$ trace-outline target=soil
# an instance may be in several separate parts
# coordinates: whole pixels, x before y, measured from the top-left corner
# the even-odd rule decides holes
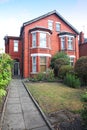
[[[67,110],[62,110],[55,112],[48,115],[48,119],[52,125],[52,127],[56,130],[84,130],[82,127],[82,122],[81,118],[79,114],[75,114]]]

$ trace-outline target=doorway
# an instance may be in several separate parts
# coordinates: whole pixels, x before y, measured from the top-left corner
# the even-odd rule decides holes
[[[15,61],[14,64],[13,75],[15,76],[19,76],[20,74],[20,72],[19,61]]]

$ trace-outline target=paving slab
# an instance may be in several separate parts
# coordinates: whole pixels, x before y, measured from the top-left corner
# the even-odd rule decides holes
[[[45,121],[42,117],[39,111],[30,97],[25,88],[23,84],[22,85],[22,80],[20,79],[12,79],[12,82],[11,80],[9,87],[10,85],[9,93],[6,105],[5,112],[2,124],[2,130],[50,130],[50,129],[47,125]]]

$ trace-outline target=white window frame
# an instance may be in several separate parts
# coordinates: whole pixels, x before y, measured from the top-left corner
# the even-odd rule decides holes
[[[40,48],[46,48],[48,46],[46,45],[47,43],[46,33],[42,32],[40,32]]]
[[[74,61],[75,57],[76,56],[72,55],[70,57],[69,55],[70,61],[70,65],[73,66],[74,66]]]
[[[18,45],[19,41],[18,40],[14,40],[14,52],[18,52]]]
[[[56,31],[59,32],[61,31],[61,26],[60,22],[56,22]]]
[[[52,20],[48,20],[48,29],[53,30],[53,21]]]
[[[36,56],[33,56],[32,59],[32,71],[33,73],[36,72]]]
[[[36,32],[32,33],[32,48],[35,48],[36,46],[36,33],[34,33]]]
[[[64,50],[65,48],[65,37],[61,37],[61,50]]]
[[[68,50],[73,50],[73,37],[68,37]]]

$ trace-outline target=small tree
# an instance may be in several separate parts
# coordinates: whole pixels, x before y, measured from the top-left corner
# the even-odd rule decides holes
[[[51,61],[50,66],[53,70],[54,69],[54,65],[56,60],[60,58],[62,58],[66,59],[66,60],[69,65],[69,58],[67,54],[63,52],[58,52],[52,57]]]
[[[77,60],[77,61],[75,65],[75,72],[79,78],[80,78],[82,83],[85,85],[87,85],[87,56],[83,56],[81,57]]]

